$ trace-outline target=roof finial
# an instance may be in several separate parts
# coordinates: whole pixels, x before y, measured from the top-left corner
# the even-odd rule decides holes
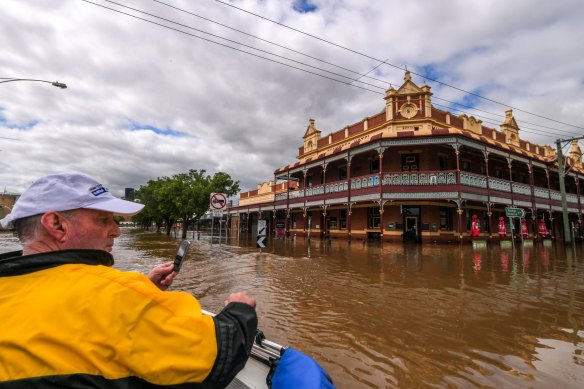
[[[407,70],[407,66],[404,68],[406,69],[404,79],[404,81],[411,81],[411,75],[409,70]]]

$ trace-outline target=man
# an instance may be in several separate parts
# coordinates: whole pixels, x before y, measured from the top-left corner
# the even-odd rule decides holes
[[[111,268],[114,262],[110,252],[120,231],[113,218],[115,214],[132,215],[140,211],[144,205],[118,199],[91,177],[78,173],[63,173],[43,177],[33,183],[16,203],[10,214],[0,221],[4,228],[15,228],[23,247],[22,253],[8,253],[0,257],[0,388],[52,387],[93,388],[154,388],[160,385],[178,385],[182,388],[224,388],[243,367],[249,355],[257,327],[255,300],[244,293],[230,294],[223,310],[215,317],[204,315],[197,300],[189,294],[181,292],[164,292],[175,276],[170,262],[152,269],[148,277],[137,273],[124,272]]]

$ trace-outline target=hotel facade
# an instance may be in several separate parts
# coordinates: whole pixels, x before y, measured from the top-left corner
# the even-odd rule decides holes
[[[499,218],[505,215],[505,207],[517,207],[525,210],[529,238],[541,238],[537,229],[542,219],[552,237],[559,238],[563,233],[556,151],[549,146],[533,144],[520,138],[520,129],[511,110],[506,111],[506,116],[499,129],[489,128],[472,116],[456,115],[433,106],[431,88],[426,85],[420,87],[412,81],[410,73],[406,71],[403,86],[386,90],[385,107],[382,111],[323,137],[312,118],[306,129],[296,162],[276,169],[273,181],[259,185],[257,190],[240,193],[239,205],[230,210],[232,232],[254,233],[258,219],[266,219],[270,233],[278,237],[293,236],[333,239],[376,239],[384,241],[453,242],[468,239],[471,220],[475,214],[480,226],[480,239],[498,239]],[[569,171],[565,179],[570,225],[576,235],[580,236],[584,193],[584,169],[581,149],[574,141],[565,160]],[[517,218],[514,222],[515,232],[520,231],[520,222]],[[505,218],[506,228],[510,232],[509,220]]]

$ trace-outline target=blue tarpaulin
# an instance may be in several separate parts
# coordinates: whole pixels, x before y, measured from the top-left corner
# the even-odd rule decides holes
[[[335,389],[332,380],[328,374],[315,360],[304,354],[294,349],[288,348],[279,360],[275,362],[275,367],[268,377],[268,385],[273,389]]]

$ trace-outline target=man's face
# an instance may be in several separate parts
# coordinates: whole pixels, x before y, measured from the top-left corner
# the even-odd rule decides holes
[[[114,214],[110,212],[86,209],[78,209],[67,219],[70,225],[70,233],[67,240],[63,245],[62,249],[96,249],[111,252],[114,241],[121,233],[117,224],[113,219]]]

